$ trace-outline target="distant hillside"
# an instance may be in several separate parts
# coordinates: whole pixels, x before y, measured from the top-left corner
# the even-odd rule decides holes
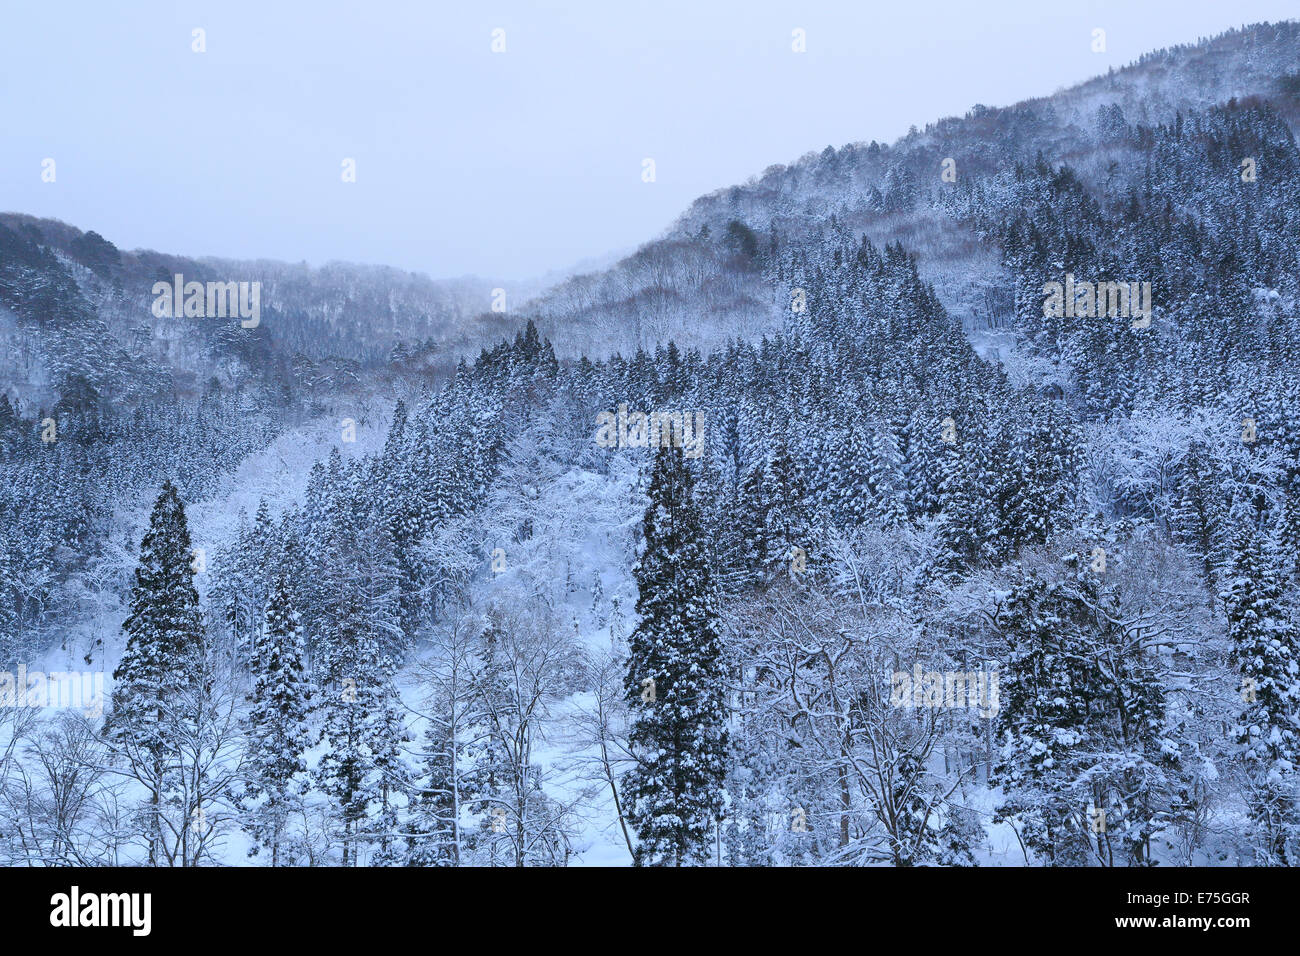
[[[1068,163],[1090,188],[1119,197],[1142,180],[1148,156],[1136,128],[1173,122],[1178,114],[1236,100],[1266,100],[1294,131],[1300,124],[1300,23],[1258,24],[1199,42],[1146,54],[1134,64],[1050,95],[999,109],[976,105],[962,118],[944,118],[889,145],[869,142],[811,152],[789,165],[772,165],[750,181],[700,197],[663,235],[606,271],[576,277],[548,291],[527,307],[560,354],[591,353],[598,347],[627,350],[668,337],[690,346],[711,347],[733,335],[746,336],[781,327],[789,291],[770,287],[761,267],[773,248],[827,232],[833,221],[853,234],[866,233],[878,246],[901,240],[917,257],[922,277],[935,284],[940,299],[970,327],[997,322],[1009,312],[998,269],[1001,250],[978,235],[969,216],[969,198],[954,202],[955,196],[1003,185],[1017,164],[1030,167],[1040,156],[1049,164]],[[955,159],[956,184],[941,181],[941,164],[948,157]]]
[[[73,381],[125,403],[157,390],[194,394],[214,383],[229,389],[249,384],[311,396],[403,378],[431,382],[532,319],[562,359],[625,353],[671,339],[706,352],[734,337],[753,339],[782,328],[789,313],[789,289],[775,280],[777,262],[789,249],[839,233],[865,234],[879,246],[902,241],[943,304],[969,329],[1003,324],[1013,307],[997,238],[977,226],[982,211],[1007,212],[1018,168],[1065,163],[1092,194],[1118,203],[1149,176],[1154,127],[1221,103],[1265,103],[1293,131],[1300,122],[1300,24],[1288,23],[1249,26],[1208,40],[1147,54],[1136,63],[1052,95],[1001,108],[976,105],[963,117],[942,119],[889,145],[872,141],[809,153],[789,165],[774,164],[748,182],[701,197],[662,235],[604,269],[574,275],[527,299],[532,283],[507,283],[506,311],[491,311],[494,279],[439,280],[386,267],[331,263],[319,268],[275,262],[178,257],[155,251],[119,251],[109,240],[60,222],[0,213],[0,342],[6,346],[1,375],[14,399],[52,405]],[[263,322],[255,331],[204,319],[158,319],[150,313],[152,283],[179,273],[198,281],[261,281]],[[44,289],[38,302],[4,294],[7,285]],[[942,163],[953,159],[956,182],[941,180]],[[16,282],[29,269],[44,275],[34,284]]]
[[[319,268],[278,262],[181,257],[147,250],[123,251],[101,235],[57,221],[4,213],[0,217],[0,338],[7,346],[0,374],[15,399],[51,406],[73,381],[85,381],[94,393],[128,404],[152,392],[190,394],[214,380],[223,388],[250,383],[311,393],[337,390],[409,364],[448,373],[455,357],[442,360],[447,339],[480,327],[487,342],[503,332],[486,317],[494,281],[470,278],[436,281],[424,275],[378,266],[332,263]],[[187,281],[260,282],[261,323],[254,329],[241,329],[238,323],[216,319],[154,316],[154,284],[179,274]],[[32,288],[44,290],[33,299]]]

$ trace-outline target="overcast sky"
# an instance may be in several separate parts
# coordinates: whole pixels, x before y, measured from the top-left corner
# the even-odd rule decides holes
[[[442,277],[468,273],[519,279],[634,246],[662,231],[695,197],[830,144],[893,139],[938,117],[963,114],[972,104],[1003,105],[1051,92],[1157,49],[1249,23],[1297,16],[1296,0],[1220,0],[813,2],[629,2],[546,3],[221,0],[217,2],[0,2],[0,209],[53,217],[100,232],[120,246],[194,255],[385,263]],[[1090,50],[1095,27],[1106,29],[1106,53]],[[343,159],[356,160],[356,183],[341,182]],[[795,28],[806,31],[806,54],[791,51]],[[492,53],[492,30],[505,30],[505,53]],[[655,160],[656,182],[641,181],[644,158]],[[45,158],[55,159],[55,182],[41,182]],[[196,27],[205,30],[206,53],[192,52]]]

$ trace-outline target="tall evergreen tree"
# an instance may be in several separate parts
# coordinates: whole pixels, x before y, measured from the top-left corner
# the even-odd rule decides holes
[[[681,865],[701,863],[708,859],[710,834],[722,811],[722,786],[727,768],[727,739],[721,640],[709,557],[704,548],[701,516],[693,497],[693,479],[679,448],[664,448],[656,456],[649,489],[649,502],[643,522],[644,548],[633,573],[639,588],[637,608],[641,618],[631,637],[625,692],[635,715],[629,737],[638,762],[626,781],[629,820],[640,838],[635,858],[638,865]]]
[[[202,678],[204,633],[198,593],[194,586],[191,546],[184,507],[176,488],[169,480],[164,483],[152,511],[148,530],[143,538],[130,601],[130,613],[122,626],[127,638],[124,653],[113,675],[112,711],[106,728],[111,738],[139,765],[149,790],[147,818],[149,865],[157,864],[161,837],[161,804],[165,798],[169,743],[166,733],[168,702]]]
[[[307,722],[312,694],[305,674],[302,632],[287,580],[282,575],[276,580],[265,611],[263,626],[253,645],[249,663],[254,683],[249,698],[252,705],[247,720],[248,754],[248,780],[245,797],[266,797],[252,813],[247,827],[259,846],[270,850],[272,866],[280,865],[289,818],[307,789],[305,751],[311,746],[310,731]],[[258,853],[256,846],[249,855]]]
[[[332,689],[324,698],[323,735],[330,745],[315,772],[319,787],[334,800],[341,824],[342,865],[359,865],[361,844],[378,843],[377,862],[391,862],[396,829],[393,791],[406,785],[400,761],[401,742],[405,735],[393,680],[398,665],[389,654],[400,634],[395,579],[382,535],[367,535],[339,527],[327,538],[328,560],[324,575],[326,602],[323,609],[324,677]],[[379,805],[378,818],[370,821],[370,807]]]
[[[1240,670],[1243,708],[1234,734],[1242,749],[1248,780],[1250,813],[1264,839],[1268,865],[1300,865],[1300,814],[1296,794],[1298,764],[1300,758],[1300,646],[1295,625],[1289,619],[1278,574],[1263,553],[1259,533],[1245,523],[1234,534],[1231,577],[1227,584],[1228,627],[1232,646],[1230,661]]]
[[[981,529],[983,515],[972,472],[972,468],[961,445],[954,444],[945,446],[939,459],[940,483],[938,497],[940,504],[938,531],[939,550],[932,571],[935,577],[957,577],[972,570],[978,563],[983,552]]]

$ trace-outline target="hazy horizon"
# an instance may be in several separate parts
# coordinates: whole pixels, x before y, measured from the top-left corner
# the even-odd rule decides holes
[[[860,141],[892,142],[916,125],[963,113],[976,103],[1001,107],[1058,90],[1130,63],[1146,52],[1211,36],[1241,24],[1294,17],[1294,6],[1278,0],[1247,0],[1235,5],[1160,2],[1137,9],[1108,1],[1048,11],[1020,1],[991,10],[954,4],[843,10],[794,3],[720,4],[706,11],[671,2],[649,12],[503,3],[482,14],[378,2],[353,19],[347,3],[266,10],[250,3],[143,3],[123,11],[62,4],[13,7],[0,46],[0,73],[10,146],[0,158],[0,209],[51,218],[100,233],[121,247],[193,256],[382,264],[444,278],[534,279],[637,246],[659,234],[698,197],[814,151]],[[1106,29],[1107,52],[1090,50],[1093,27]],[[342,162],[356,161],[356,183],[341,182]],[[806,53],[790,49],[795,28],[806,31]],[[41,181],[45,158],[56,160],[56,182]],[[655,182],[642,182],[643,159],[655,160]],[[505,53],[491,52],[496,28],[505,30]],[[195,28],[204,29],[205,53],[192,51]]]

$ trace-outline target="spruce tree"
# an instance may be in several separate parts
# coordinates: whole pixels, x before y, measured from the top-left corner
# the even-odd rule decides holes
[[[764,580],[765,570],[769,564],[768,543],[765,527],[767,507],[764,498],[763,486],[765,469],[763,462],[758,462],[745,473],[735,497],[737,504],[734,515],[728,527],[735,535],[737,552],[734,557],[735,570],[734,575],[737,581],[737,589],[742,591]]]
[[[323,732],[328,748],[316,770],[317,786],[334,801],[341,824],[342,866],[360,865],[362,843],[379,842],[379,862],[391,862],[388,854],[397,830],[391,798],[395,786],[400,783],[400,742],[404,734],[392,680],[395,669],[373,640],[359,633],[354,643],[341,648],[331,661],[330,672],[335,676],[333,692],[325,698]],[[373,804],[379,804],[379,817],[371,826],[370,811]]]
[[[1089,724],[1092,701],[1104,697],[1101,679],[1084,652],[1085,633],[1081,633],[1089,612],[1065,589],[1030,572],[1020,586],[1013,590],[1000,610],[997,623],[1008,639],[1007,661],[1002,670],[1001,706],[997,715],[999,735],[1002,739],[1001,758],[991,779],[1007,796],[995,813],[995,822],[1013,820],[1026,846],[1043,857],[1049,865],[1080,865],[1087,858],[1088,836],[1085,806],[1073,790],[1086,761],[1078,751],[1100,748]]]
[[[813,552],[811,537],[812,519],[807,499],[807,492],[801,469],[794,454],[786,443],[781,441],[769,460],[763,487],[767,508],[765,519],[765,529],[768,545],[768,557],[772,571],[779,573],[789,558],[793,548],[802,548],[806,552]]]
[[[113,676],[112,711],[105,731],[139,768],[149,788],[148,838],[150,866],[158,862],[161,804],[165,796],[169,741],[166,732],[169,702],[202,679],[204,634],[198,594],[194,586],[190,538],[183,504],[173,483],[165,481],[153,508],[148,529],[143,538],[130,601],[130,613],[123,625],[127,645]]]
[[[335,528],[326,538],[326,566],[322,574],[325,599],[321,614],[324,680],[331,688],[324,698],[323,736],[330,746],[315,771],[319,788],[333,799],[341,822],[342,866],[359,865],[362,842],[378,842],[377,863],[396,860],[392,845],[397,831],[393,791],[406,785],[400,750],[405,734],[393,680],[398,666],[388,652],[400,632],[394,575],[384,556],[382,535],[368,536],[351,529]],[[378,819],[369,821],[371,804],[379,804]]]
[[[1265,557],[1257,531],[1244,523],[1233,536],[1233,557],[1227,589],[1228,626],[1232,647],[1229,660],[1240,670],[1242,711],[1234,734],[1241,747],[1248,777],[1250,813],[1264,839],[1268,865],[1295,865],[1300,862],[1295,841],[1300,833],[1300,815],[1296,803],[1297,764],[1300,760],[1300,664],[1296,627],[1289,619],[1278,574]]]
[[[449,700],[440,704],[424,735],[423,771],[412,790],[409,820],[406,827],[408,848],[407,866],[454,866],[459,864],[460,838],[457,814],[460,808],[460,782],[457,776],[457,760],[463,747],[455,733],[461,729],[457,711],[462,702]]]
[[[282,575],[276,580],[265,610],[263,628],[255,638],[249,662],[254,684],[249,697],[251,708],[247,719],[248,781],[244,795],[249,798],[266,797],[253,812],[247,827],[260,847],[270,849],[272,866],[280,865],[288,820],[307,788],[304,754],[311,744],[308,720],[312,694],[305,674],[302,632],[287,579]],[[252,848],[248,855],[256,855],[258,847]]]
[[[478,821],[477,831],[468,834],[468,845],[476,849],[483,848],[487,859],[495,866],[498,860],[499,844],[504,845],[508,840],[493,835],[507,832],[513,822],[509,819],[511,771],[508,758],[491,716],[509,707],[506,667],[500,648],[503,636],[500,618],[490,615],[479,638],[479,645],[472,654],[469,684],[472,709],[470,737],[465,746],[466,771],[461,781],[462,794]]]
[[[881,424],[873,431],[869,479],[868,484],[871,492],[873,515],[878,522],[885,527],[895,527],[906,521],[906,484],[901,455],[899,451],[897,440],[887,424]]]
[[[693,479],[679,448],[660,449],[655,461],[643,525],[644,550],[633,572],[640,592],[637,604],[640,620],[629,640],[629,658],[625,684],[626,697],[635,714],[629,738],[638,761],[626,780],[629,820],[640,838],[635,857],[638,865],[685,865],[705,862],[709,854],[709,836],[722,811],[722,784],[727,770],[727,740],[721,639],[708,554],[704,547],[699,509],[693,499]]]
[[[1054,865],[1082,864],[1092,860],[1113,866],[1117,846],[1121,862],[1152,866],[1151,837],[1170,826],[1177,814],[1187,809],[1187,777],[1182,759],[1182,727],[1166,713],[1165,677],[1157,655],[1123,627],[1114,595],[1100,584],[1098,577],[1071,555],[1049,579],[1031,570],[1000,609],[996,623],[1009,640],[997,721],[1004,746],[992,780],[1006,796],[996,818],[1016,820],[1025,845]],[[1104,814],[1104,828],[1095,828],[1088,812]]]
[[[938,497],[940,508],[937,532],[939,547],[932,571],[933,577],[954,579],[976,568],[983,552],[981,529],[981,506],[975,489],[971,466],[965,457],[960,445],[946,445],[939,459],[940,484]]]

